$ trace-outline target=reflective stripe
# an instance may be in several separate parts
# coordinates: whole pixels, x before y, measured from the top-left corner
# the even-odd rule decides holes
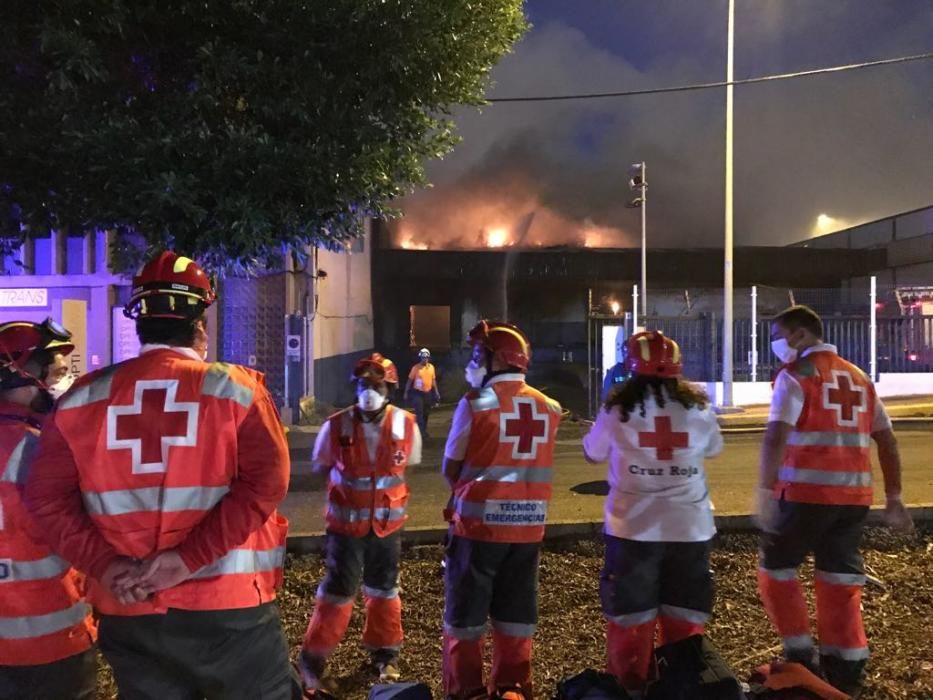
[[[237,382],[231,376],[231,366],[225,363],[214,363],[209,368],[204,378],[201,391],[202,395],[210,396],[221,399],[228,399],[240,404],[246,408],[250,408],[253,402],[254,390]]]
[[[666,617],[676,619],[695,624],[704,624],[710,619],[710,614],[705,612],[676,606],[662,604],[660,607],[660,615]]]
[[[479,639],[484,636],[488,628],[487,624],[471,627],[454,627],[445,623],[444,628],[445,634],[456,639],[463,640],[474,640]]]
[[[334,468],[331,478],[333,483],[337,485],[345,486],[353,490],[364,491],[370,491],[373,487],[373,481],[371,477],[362,477],[350,479],[344,476],[340,470]],[[397,475],[389,475],[378,477],[375,482],[375,488],[382,490],[404,485],[405,481],[404,477]]]
[[[815,570],[815,579],[831,584],[850,586],[864,586],[866,579],[865,574],[839,573]]]
[[[606,615],[606,618],[611,622],[619,626],[626,627],[634,627],[654,621],[658,615],[658,608],[648,610],[618,615]]]
[[[164,513],[191,510],[208,510],[218,503],[229,490],[227,486],[213,487],[153,487],[97,492],[86,492],[82,494],[87,511],[93,515],[116,516],[139,512],[160,511]]]
[[[782,641],[785,652],[798,651],[796,652],[812,650],[814,645],[812,637],[808,634],[783,637]]]
[[[365,595],[372,598],[391,599],[398,597],[400,588],[396,587],[388,590],[373,588],[365,585],[361,587],[364,594]]]
[[[536,624],[531,624],[507,622],[492,620],[492,625],[495,630],[505,635],[520,638],[532,638],[536,629]]]
[[[60,576],[70,568],[69,564],[63,559],[55,555],[50,555],[41,559],[24,561],[20,560],[0,560],[0,584],[27,581],[49,579]]]
[[[102,371],[102,375],[88,384],[72,389],[59,400],[56,406],[56,410],[68,410],[85,406],[100,401],[108,399],[110,395],[113,375],[113,370],[119,365],[114,365]]]
[[[405,439],[406,429],[406,415],[404,410],[399,408],[392,408],[392,434],[394,439],[400,441]]]
[[[789,435],[787,444],[793,446],[847,447],[858,448],[870,448],[871,440],[870,435],[859,433],[821,432],[802,432],[794,431]]]
[[[488,386],[478,390],[478,394],[475,398],[469,399],[471,409],[475,412],[498,409],[500,405],[498,397],[494,390]]]
[[[851,648],[846,648],[837,646],[825,645],[820,645],[819,651],[821,655],[836,657],[846,661],[856,661],[868,659],[870,655],[870,651],[867,647]]]
[[[375,519],[377,520],[392,521],[400,519],[404,517],[406,512],[406,508],[387,508],[381,507],[375,509]]]
[[[328,515],[341,521],[351,523],[367,521],[371,518],[371,509],[356,509],[334,505],[335,504],[328,504],[327,511]]]
[[[78,602],[69,608],[42,615],[0,618],[0,639],[26,639],[39,637],[55,633],[69,628],[80,623],[88,614],[89,608],[85,602]]]
[[[872,479],[870,472],[857,472],[802,469],[786,465],[781,467],[779,474],[779,479],[786,482],[813,485],[849,487],[871,487]]]
[[[30,431],[25,433],[23,437],[13,450],[5,466],[0,481],[10,483],[20,484],[25,481],[25,471],[24,466],[28,464],[32,456],[38,441],[37,436]]]
[[[548,467],[491,466],[487,467],[470,467],[463,469],[460,480],[489,481],[508,483],[551,483],[553,472],[552,468]]]
[[[326,592],[323,581],[319,586],[316,593],[316,600],[333,605],[340,606],[352,604],[355,596],[342,596]]]
[[[222,575],[255,573],[273,571],[282,567],[284,563],[285,546],[267,550],[235,549],[230,551],[222,557],[197,571],[191,578],[205,578]]]
[[[773,569],[767,569],[762,566],[759,570],[764,574],[773,580],[778,581],[791,581],[797,579],[797,571],[795,568]]]

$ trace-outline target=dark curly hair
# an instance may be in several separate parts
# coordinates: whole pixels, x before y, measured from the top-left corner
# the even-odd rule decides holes
[[[618,405],[622,422],[627,422],[636,405],[640,408],[639,416],[646,417],[645,401],[649,391],[651,391],[658,406],[663,408],[669,398],[687,409],[694,408],[705,409],[710,403],[708,396],[703,390],[680,377],[671,377],[663,378],[636,374],[614,388],[609,394],[605,403],[605,409],[609,411]]]

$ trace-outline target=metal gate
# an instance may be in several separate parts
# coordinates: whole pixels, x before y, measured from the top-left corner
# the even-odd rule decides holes
[[[278,273],[263,276],[246,278],[228,277],[222,281],[218,318],[219,330],[218,358],[257,369],[266,375],[266,383],[278,406],[284,405],[285,395],[285,274]]]

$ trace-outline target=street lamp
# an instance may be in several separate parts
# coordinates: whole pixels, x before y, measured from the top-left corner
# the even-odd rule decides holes
[[[629,185],[632,191],[638,192],[638,196],[626,205],[631,208],[639,208],[641,212],[641,312],[643,318],[647,316],[647,287],[646,283],[647,269],[646,246],[646,216],[647,194],[646,165],[643,161],[632,165],[630,169],[631,174]]]
[[[724,232],[724,296],[723,333],[723,388],[722,405],[730,408],[733,404],[733,132],[734,28],[735,0],[729,0],[728,5],[726,80],[725,158],[725,209]]]

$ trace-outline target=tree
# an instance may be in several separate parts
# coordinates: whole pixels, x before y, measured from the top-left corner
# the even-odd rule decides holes
[[[308,244],[339,245],[359,233],[363,217],[392,215],[391,201],[425,181],[423,162],[447,153],[457,141],[450,111],[455,105],[481,105],[491,69],[526,28],[520,0],[62,0],[7,0],[0,5],[4,38],[0,49],[0,234],[9,246],[56,229],[74,234],[97,228],[118,231],[119,266],[129,267],[154,248],[169,246],[219,267],[269,260]]]

